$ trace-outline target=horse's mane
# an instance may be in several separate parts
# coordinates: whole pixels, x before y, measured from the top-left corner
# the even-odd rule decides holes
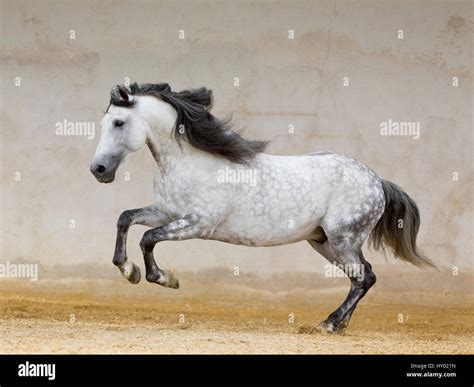
[[[247,164],[259,153],[263,152],[267,145],[267,141],[255,141],[244,139],[240,134],[233,130],[230,119],[220,120],[210,113],[213,101],[212,96],[212,91],[204,87],[178,92],[173,92],[167,83],[151,84],[140,84],[134,83],[129,87],[119,86],[112,88],[110,104],[125,107],[133,107],[136,101],[132,98],[127,98],[127,94],[139,96],[154,96],[161,99],[173,106],[177,113],[177,119],[173,129],[175,138],[179,142],[184,138],[193,146],[204,151],[222,156],[233,162],[241,164]]]

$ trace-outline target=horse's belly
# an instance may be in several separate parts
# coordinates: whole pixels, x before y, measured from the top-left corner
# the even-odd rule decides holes
[[[321,219],[321,215],[309,211],[304,214],[293,212],[283,213],[278,216],[260,216],[250,213],[240,215],[234,213],[215,229],[210,238],[230,243],[249,246],[274,246],[297,242],[302,240],[311,239],[315,230],[319,225]]]

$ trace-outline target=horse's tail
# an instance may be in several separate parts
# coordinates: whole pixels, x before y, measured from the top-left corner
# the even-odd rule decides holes
[[[388,247],[397,258],[417,266],[422,266],[426,265],[436,268],[435,264],[428,258],[422,255],[418,250],[416,244],[416,239],[420,225],[420,219],[418,207],[412,198],[399,187],[393,183],[387,180],[381,179],[385,197],[385,211],[373,230],[369,238],[369,242],[375,250],[382,248]]]

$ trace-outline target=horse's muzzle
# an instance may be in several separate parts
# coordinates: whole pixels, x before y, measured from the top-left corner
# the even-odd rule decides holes
[[[116,168],[114,167],[111,168],[106,165],[106,163],[95,163],[93,162],[90,167],[90,172],[94,175],[98,182],[103,183],[110,183],[114,181]]]

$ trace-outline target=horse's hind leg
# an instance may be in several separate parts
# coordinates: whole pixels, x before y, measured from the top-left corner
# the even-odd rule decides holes
[[[150,227],[156,227],[166,223],[170,220],[153,205],[143,208],[124,211],[120,216],[117,223],[117,233],[115,251],[113,259],[113,263],[119,268],[123,276],[129,281],[134,284],[138,283],[141,277],[140,270],[138,266],[128,259],[126,251],[126,242],[129,228],[133,225],[136,224],[144,225]]]
[[[319,328],[327,332],[341,332],[346,328],[355,309],[359,301],[376,282],[376,277],[371,268],[371,266],[364,258],[359,244],[353,247],[348,247],[346,243],[340,243],[328,240],[321,243],[312,240],[308,241],[311,246],[327,259],[330,263],[335,264],[344,269],[351,282],[351,287],[348,295],[340,307],[330,314],[326,320],[319,325]]]

